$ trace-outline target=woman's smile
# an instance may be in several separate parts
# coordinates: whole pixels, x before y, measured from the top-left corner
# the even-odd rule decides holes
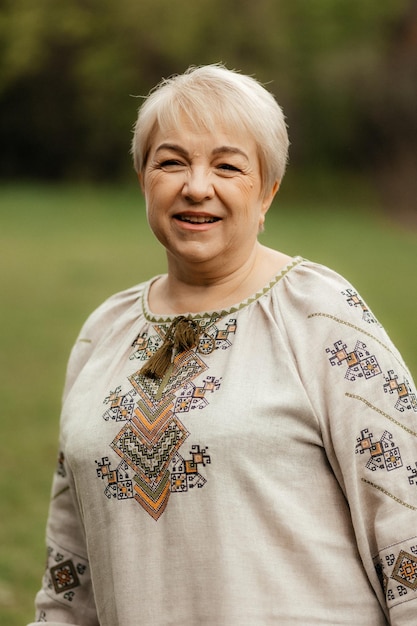
[[[173,216],[174,218],[184,222],[188,222],[194,224],[200,224],[211,223],[219,221],[219,218],[213,216],[209,216],[197,214],[181,214]]]
[[[245,135],[227,132],[220,127],[213,132],[196,128],[185,118],[176,129],[156,129],[141,180],[147,206],[148,221],[153,232],[166,249],[171,266],[182,266],[193,263],[209,263],[212,269],[214,262],[223,273],[225,268],[244,263],[251,255],[256,244],[259,229],[273,196],[263,192],[259,160],[254,139]]]

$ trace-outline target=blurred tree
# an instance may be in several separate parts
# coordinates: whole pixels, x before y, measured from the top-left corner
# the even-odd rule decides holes
[[[409,9],[394,24],[382,55],[375,66],[375,70],[362,91],[361,103],[366,140],[364,142],[365,154],[371,165],[383,203],[389,210],[395,213],[397,219],[417,224],[417,0],[410,3]]]
[[[0,177],[18,177],[114,179],[130,173],[129,136],[141,98],[131,97],[145,95],[161,77],[183,71],[188,65],[218,62],[254,75],[273,91],[287,114],[292,142],[291,158],[294,166],[307,167],[320,165],[324,168],[361,168],[366,160],[361,155],[371,156],[370,144],[384,120],[363,96],[378,68],[385,68],[383,53],[397,19],[406,20],[410,0],[279,0],[200,0],[193,2],[186,0],[93,0],[3,0],[0,6],[0,132],[3,148],[0,158]],[[366,131],[366,124],[372,121],[373,132]],[[392,117],[398,102],[392,101]],[[403,58],[399,63],[401,67],[409,61]]]

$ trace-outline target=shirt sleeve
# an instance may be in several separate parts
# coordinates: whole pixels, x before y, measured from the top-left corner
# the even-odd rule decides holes
[[[60,453],[56,472],[54,476],[46,539],[47,549],[47,563],[41,589],[36,596],[36,621],[56,624],[70,624],[74,626],[98,626],[99,622],[97,618],[86,547],[82,524],[74,497],[72,482],[63,453]]]
[[[47,560],[41,588],[36,597],[35,603],[36,611],[36,623],[43,622],[57,626],[63,624],[75,626],[98,626],[99,622],[97,618],[82,520],[78,508],[72,475],[65,458],[65,452],[62,445],[53,479],[46,535]],[[64,400],[77,375],[87,360],[92,347],[92,341],[86,341],[82,332],[73,349],[68,364],[64,395]]]
[[[95,602],[82,515],[79,507],[73,475],[65,457],[65,444],[63,434],[63,421],[61,417],[60,434],[60,449],[57,466],[53,479],[51,498],[46,531],[47,561],[41,588],[36,597],[35,604],[37,621],[28,626],[45,621],[53,626],[65,625],[78,626],[99,626]],[[83,327],[72,350],[68,363],[63,396],[63,405],[80,373],[105,335],[111,332],[114,323],[137,302],[139,291],[137,287],[114,295],[110,298],[90,315]]]
[[[312,276],[304,277],[292,286],[290,295],[293,323],[297,330],[291,336],[298,368],[322,429],[323,442],[330,464],[348,501],[360,555],[369,579],[392,626],[405,626],[414,623],[417,606],[417,400],[415,383],[402,358],[383,328],[358,292],[340,276],[319,266],[312,269]]]

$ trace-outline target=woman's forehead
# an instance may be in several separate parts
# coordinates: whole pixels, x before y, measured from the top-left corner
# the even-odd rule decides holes
[[[215,107],[209,106],[202,108],[185,108],[180,105],[164,108],[157,116],[156,123],[160,131],[165,132],[173,128],[182,128],[192,130],[195,132],[209,132],[214,133],[217,129],[221,128],[223,132],[243,134],[249,134],[243,119],[236,110],[230,111],[228,106]]]
[[[179,111],[177,115],[173,114],[163,115],[156,120],[150,138],[150,145],[152,145],[156,137],[160,139],[165,137],[174,136],[181,137],[191,134],[199,136],[211,137],[215,138],[219,137],[228,138],[228,143],[232,142],[237,144],[242,143],[247,145],[256,143],[255,139],[243,123],[232,119],[230,120],[226,119],[220,115],[203,113],[197,113],[193,115]]]
[[[214,129],[209,129],[204,125],[192,123],[183,119],[177,125],[165,124],[161,127],[156,125],[152,134],[149,149],[153,152],[163,149],[168,149],[199,154],[203,152],[217,154],[228,152],[245,156],[250,159],[257,158],[257,146],[253,138],[245,132],[238,132],[233,129],[229,129],[224,123],[219,123]]]

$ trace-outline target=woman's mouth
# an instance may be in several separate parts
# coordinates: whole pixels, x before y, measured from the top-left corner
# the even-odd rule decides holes
[[[220,218],[213,216],[191,215],[180,215],[182,214],[174,216],[176,220],[193,224],[201,224],[217,222]]]

